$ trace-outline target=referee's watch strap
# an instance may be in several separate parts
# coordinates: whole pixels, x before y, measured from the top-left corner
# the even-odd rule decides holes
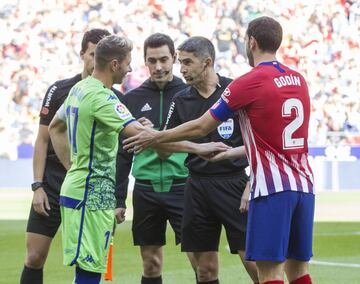
[[[43,183],[39,181],[36,181],[32,183],[31,186],[32,191],[36,191],[38,188],[43,187]]]

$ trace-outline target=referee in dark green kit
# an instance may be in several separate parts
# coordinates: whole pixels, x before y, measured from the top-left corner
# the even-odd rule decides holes
[[[119,147],[117,162],[117,207],[125,213],[125,201],[127,193],[128,177],[132,165],[133,167],[132,174],[135,178],[135,184],[133,194],[133,206],[134,214],[132,228],[134,245],[140,246],[140,250],[143,263],[143,275],[141,280],[142,284],[162,283],[163,252],[162,247],[166,242],[165,238],[167,222],[168,220],[175,233],[177,245],[181,239],[181,226],[184,196],[184,187],[188,172],[184,164],[187,153],[175,153],[167,157],[161,157],[152,149],[148,149],[134,157]],[[152,123],[155,129],[163,129],[170,104],[175,94],[187,87],[181,79],[173,75],[172,69],[176,58],[174,44],[171,38],[164,34],[157,33],[148,37],[144,43],[144,57],[145,63],[150,73],[150,78],[144,81],[141,86],[129,92],[123,97],[122,101],[137,120],[143,123]]]

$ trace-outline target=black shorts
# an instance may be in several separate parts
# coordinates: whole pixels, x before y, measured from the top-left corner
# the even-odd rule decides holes
[[[182,224],[182,240],[181,247],[182,251],[189,252],[219,251],[218,250],[222,225],[224,226],[231,253],[237,254],[239,250],[245,250],[247,218],[247,213],[240,213],[239,209],[242,195],[247,182],[248,178],[245,174],[241,175],[220,177],[209,177],[189,176],[185,188],[185,199],[184,214]]]
[[[48,198],[51,209],[52,210],[48,211],[49,217],[38,214],[34,209],[32,205],[31,206],[26,232],[39,234],[47,236],[53,238],[55,235],[61,223],[61,219],[59,201],[59,196],[58,191],[54,190],[48,185],[44,183],[43,187],[48,196]]]
[[[150,184],[146,186],[142,180],[140,185],[136,180],[133,193],[133,208],[134,212],[132,225],[133,239],[134,245],[146,246],[151,245],[162,246],[166,244],[166,230],[167,222],[168,220],[174,231],[175,235],[176,244],[179,244],[181,240],[181,224],[183,212],[184,196],[184,186],[185,180],[174,182],[169,192],[154,192]]]

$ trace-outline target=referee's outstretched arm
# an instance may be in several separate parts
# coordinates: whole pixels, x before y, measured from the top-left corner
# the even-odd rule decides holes
[[[162,131],[157,131],[150,129],[146,129],[140,133],[123,141],[125,150],[136,148],[140,148],[144,149],[154,144],[160,143],[181,141],[205,136],[219,125],[222,123],[222,122],[215,119],[208,111],[199,118],[185,123],[174,128],[168,130]]]

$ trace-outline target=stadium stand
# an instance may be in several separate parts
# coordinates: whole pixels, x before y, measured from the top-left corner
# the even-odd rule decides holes
[[[331,1],[244,0],[240,1],[222,0],[129,0],[115,1],[105,0],[78,1],[64,0],[21,0],[15,1],[5,0],[0,3],[0,49],[1,53],[0,68],[0,92],[2,99],[0,106],[0,157],[14,159],[18,157],[28,157],[31,152],[37,130],[38,114],[43,96],[49,83],[78,71],[80,43],[82,33],[92,27],[106,28],[111,32],[128,37],[134,42],[133,71],[121,88],[125,91],[135,87],[147,76],[143,63],[141,48],[144,39],[153,32],[164,32],[172,36],[177,45],[189,35],[202,35],[212,39],[217,49],[218,56],[216,66],[220,74],[233,77],[238,76],[249,70],[245,60],[244,34],[248,21],[260,15],[267,15],[277,18],[284,28],[284,38],[279,57],[286,65],[296,68],[307,78],[312,99],[312,113],[310,139],[310,145],[327,145],[335,143],[350,144],[360,144],[360,2],[343,0]]]

